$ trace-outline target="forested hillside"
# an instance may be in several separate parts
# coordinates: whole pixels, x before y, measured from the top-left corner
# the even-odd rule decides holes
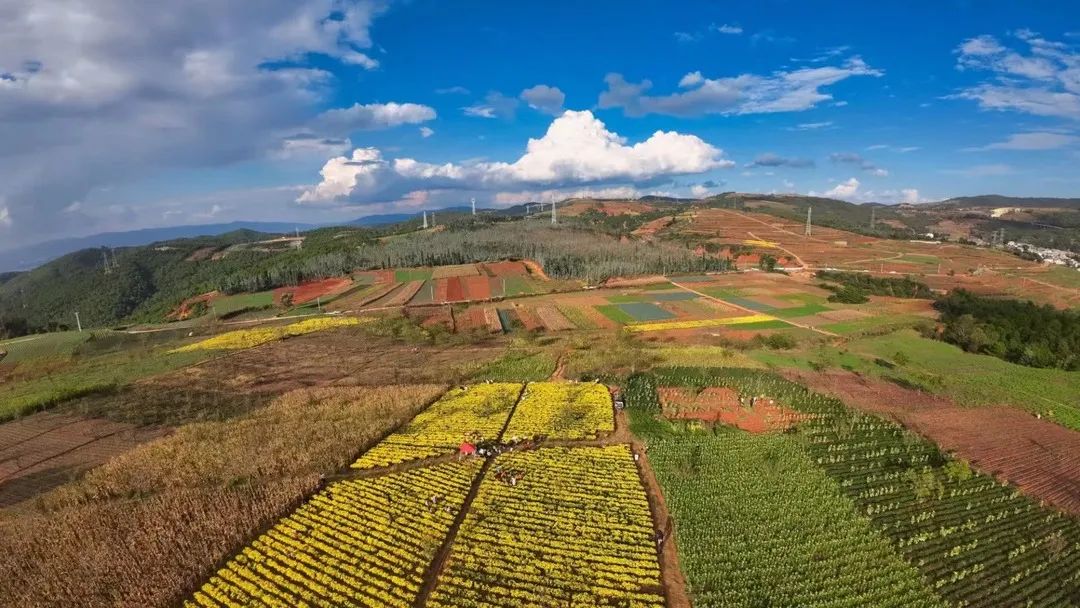
[[[458,216],[450,217],[436,229],[418,231],[418,220],[380,229],[345,227],[325,228],[307,232],[301,249],[260,244],[268,235],[243,231],[215,237],[175,240],[149,246],[111,250],[107,269],[105,249],[90,249],[67,255],[32,271],[15,276],[0,286],[0,336],[11,337],[27,333],[75,326],[74,312],[79,311],[84,326],[107,326],[130,321],[160,321],[185,298],[214,290],[225,292],[257,291],[314,279],[343,275],[355,270],[459,264],[504,259],[535,259],[551,277],[597,282],[613,276],[674,272],[698,272],[728,269],[728,260],[699,257],[685,247],[668,243],[623,242],[584,224],[552,226],[540,220],[506,221],[493,216]]]

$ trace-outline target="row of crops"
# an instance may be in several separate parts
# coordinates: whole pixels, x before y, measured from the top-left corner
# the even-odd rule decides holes
[[[650,509],[628,446],[619,445],[607,447],[547,448],[535,451],[509,453],[496,458],[494,465],[524,472],[521,482],[510,486],[488,473],[456,539],[448,562],[427,605],[447,608],[551,606],[637,606],[643,608],[662,608],[664,604]]]
[[[606,386],[594,383],[571,383],[533,382],[524,386],[516,383],[486,383],[453,389],[408,424],[360,457],[351,467],[358,469],[371,469],[454,453],[462,442],[479,443],[501,439],[528,438],[541,435],[554,439],[582,439],[613,431],[614,423],[611,398]]]
[[[660,607],[664,605],[650,509],[629,447],[553,447],[505,452],[496,458],[438,461],[404,471],[370,469],[454,452],[462,440],[477,442],[540,434],[556,439],[595,437],[598,432],[613,430],[613,408],[607,388],[597,383],[487,383],[453,389],[406,425],[364,455],[353,466],[372,476],[334,482],[235,555],[184,603],[187,607],[412,606],[425,602],[439,606],[489,606],[564,605]],[[453,547],[447,565],[437,582],[432,573],[439,571],[443,545]],[[463,513],[472,491],[476,495],[467,519]],[[450,535],[456,521],[462,524],[457,536]]]
[[[515,383],[488,383],[451,389],[434,404],[393,434],[360,457],[351,467],[359,469],[375,468],[455,452],[462,441],[469,440],[476,442],[498,439],[513,406],[522,392],[522,385]]]
[[[377,606],[405,608],[413,605],[419,595],[426,572],[456,516],[481,465],[478,460],[434,466],[376,478],[336,482],[252,542],[224,566],[185,603],[185,607],[236,608],[251,606]],[[437,509],[429,502],[432,496],[441,497]]]
[[[822,396],[772,374],[750,370],[709,370],[694,368],[668,368],[630,379],[626,396],[632,408],[632,430],[650,440],[650,460],[656,464],[668,503],[683,504],[690,514],[710,503],[745,500],[746,491],[723,492],[709,500],[709,488],[727,480],[704,476],[696,483],[681,483],[678,474],[692,474],[694,465],[710,471],[715,459],[756,459],[737,450],[740,441],[763,446],[770,442],[783,442],[757,467],[760,475],[770,479],[776,493],[815,474],[844,496],[853,511],[889,542],[893,551],[919,572],[926,587],[951,604],[961,606],[1080,606],[1080,522],[1041,506],[1014,489],[946,457],[932,444],[881,418],[851,411],[835,399]],[[767,395],[787,407],[812,416],[782,437],[723,435],[704,429],[697,432],[658,419],[657,386],[729,387],[745,395]],[[701,574],[726,562],[721,542],[715,551],[707,547],[684,558],[693,594],[708,594],[708,578]],[[791,575],[766,551],[751,551],[743,565],[766,579]],[[867,605],[858,599],[867,587],[856,581],[840,586],[822,581],[821,585],[845,590],[841,597],[822,600],[814,594],[804,605]],[[785,462],[791,449],[813,468],[782,477],[769,476],[771,463]],[[823,499],[803,500],[798,492],[790,497],[799,508],[822,509]],[[896,569],[869,562],[867,568],[884,581]],[[679,532],[680,552],[685,539],[704,532],[695,526]],[[749,525],[730,532],[738,537],[762,533]],[[768,504],[756,509],[763,518],[771,517]],[[711,450],[712,441],[732,449]],[[695,525],[693,517],[681,522],[683,526]],[[732,605],[758,605],[750,600]],[[782,597],[772,597],[781,604],[789,603]],[[794,537],[787,544],[799,545]]]

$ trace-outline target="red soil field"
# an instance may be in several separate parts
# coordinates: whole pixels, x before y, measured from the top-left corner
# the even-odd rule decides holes
[[[503,332],[502,324],[496,309],[490,306],[478,310],[482,310],[483,319],[489,330],[493,333]]]
[[[632,234],[645,239],[650,239],[658,232],[671,224],[673,220],[669,217],[663,217],[648,222],[633,231]]]
[[[556,331],[575,329],[575,327],[555,306],[540,306],[536,308],[536,314],[547,330]]]
[[[529,308],[519,306],[514,309],[514,311],[522,323],[525,329],[529,331],[540,330],[544,328],[543,324],[537,315]]]
[[[448,284],[447,280],[433,280],[434,288],[434,302],[438,303],[447,302],[448,300]]]
[[[474,276],[464,277],[462,281],[466,299],[471,300],[486,300],[491,298],[490,277],[483,276]]]
[[[453,277],[446,280],[446,295],[447,301],[461,301],[465,299],[462,279],[459,277]]]
[[[71,415],[42,412],[0,425],[0,507],[10,506],[60,485],[74,476],[142,443],[166,435],[170,429],[142,427],[100,419],[90,419]]]
[[[789,378],[814,390],[837,397],[849,405],[891,418],[938,444],[941,448],[969,461],[977,469],[1014,484],[1027,494],[1074,515],[1080,514],[1080,434],[1017,409],[1005,407],[960,407],[947,398],[911,390],[888,382],[870,379],[846,372],[816,373],[791,371],[784,374]]]
[[[298,305],[313,301],[318,297],[324,297],[338,293],[348,288],[353,283],[350,277],[336,277],[303,283],[297,286],[279,288],[274,290],[274,301],[280,303],[283,295],[287,293],[293,293],[293,304]]]
[[[200,302],[205,302],[208,304],[220,296],[219,292],[215,290],[184,300],[178,308],[166,316],[167,319],[183,320],[187,319],[191,315],[193,306]]]
[[[551,280],[539,264],[532,260],[525,260],[521,262],[527,269],[529,274],[544,280]]]
[[[394,283],[396,279],[395,274],[395,270],[391,269],[385,269],[383,270],[379,270],[374,273],[376,278],[375,281],[377,283]]]
[[[737,392],[729,388],[709,387],[698,393],[688,389],[661,387],[658,391],[665,416],[669,418],[702,420],[708,422],[718,422],[754,433],[785,430],[806,416],[780,406],[767,397],[755,398],[752,408],[748,397],[742,403]]]
[[[501,277],[524,276],[528,274],[528,271],[522,262],[514,261],[500,261],[494,262],[484,263],[480,265],[482,272],[492,277]]]

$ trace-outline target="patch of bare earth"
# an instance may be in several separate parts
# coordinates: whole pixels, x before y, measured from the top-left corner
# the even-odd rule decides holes
[[[809,372],[792,371],[784,373],[787,377],[816,391],[834,396],[854,407],[889,417],[938,444],[941,448],[967,460],[979,470],[1016,485],[1027,494],[1075,515],[1080,514],[1080,434],[1017,409],[1006,407],[964,408],[946,398],[909,389],[884,381],[866,378],[849,372]]]
[[[272,343],[157,377],[145,383],[170,388],[196,386],[208,390],[272,393],[282,393],[301,388],[335,385],[342,386],[366,386],[411,383],[439,383],[459,381],[464,373],[500,356],[503,348],[497,344],[470,346],[452,345],[438,346],[402,343],[356,331],[323,332]]]
[[[0,508],[14,505],[63,484],[79,474],[139,444],[166,435],[170,429],[142,427],[108,420],[42,412],[0,425]]]
[[[682,388],[663,387],[658,390],[665,417],[676,419],[689,419],[710,422],[718,422],[754,433],[786,430],[805,416],[776,404],[773,400],[767,397],[741,397],[734,389],[719,387],[709,387],[698,392]]]

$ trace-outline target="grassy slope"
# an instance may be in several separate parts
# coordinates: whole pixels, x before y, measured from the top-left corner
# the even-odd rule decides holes
[[[822,345],[785,351],[756,350],[747,354],[751,359],[770,366],[808,370],[815,368],[842,368],[874,376],[899,379],[928,391],[949,396],[961,404],[970,406],[1006,405],[1045,415],[1068,427],[1080,430],[1080,373],[1027,367],[1003,361],[991,356],[968,353],[950,344],[922,337],[912,330],[903,330],[883,335],[857,338],[842,346]],[[876,358],[896,365],[891,369],[876,363]],[[897,363],[897,359],[907,359],[903,364]]]

